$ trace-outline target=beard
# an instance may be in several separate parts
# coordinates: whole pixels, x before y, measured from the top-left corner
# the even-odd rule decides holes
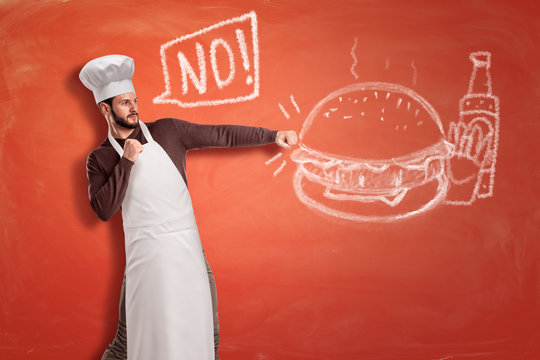
[[[135,115],[137,116],[137,122],[133,123],[128,122],[127,117],[125,119],[118,116],[115,111],[111,108],[113,119],[117,125],[129,129],[134,129],[138,126],[138,122],[139,118],[138,117],[138,113],[133,113],[128,115],[128,116]]]

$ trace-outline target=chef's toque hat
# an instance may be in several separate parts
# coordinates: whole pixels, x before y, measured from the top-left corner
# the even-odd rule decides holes
[[[134,59],[123,55],[107,55],[89,61],[82,69],[79,74],[80,80],[87,88],[93,92],[96,103],[121,94],[135,92],[131,79],[134,73]]]

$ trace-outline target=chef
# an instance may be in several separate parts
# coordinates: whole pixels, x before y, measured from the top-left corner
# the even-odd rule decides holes
[[[298,141],[295,131],[273,131],[262,128],[233,125],[203,125],[170,118],[145,123],[139,120],[137,98],[132,80],[134,69],[134,60],[124,55],[108,55],[89,61],[78,74],[83,84],[92,91],[96,102],[108,125],[108,135],[101,145],[90,153],[87,160],[87,172],[90,202],[98,217],[106,221],[121,208],[125,237],[126,269],[120,304],[120,318],[117,337],[106,350],[103,359],[126,359],[133,360],[209,360],[217,358],[217,345],[219,338],[214,279],[203,253],[186,180],[185,161],[188,150],[212,147],[235,147],[263,145],[273,143],[288,149]]]

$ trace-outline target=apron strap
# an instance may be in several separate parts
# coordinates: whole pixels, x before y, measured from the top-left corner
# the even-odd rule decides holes
[[[141,127],[143,133],[148,143],[150,143],[154,141],[145,123],[139,120],[139,123]]]
[[[123,149],[112,135],[109,126],[108,133],[108,138],[110,142],[113,147],[122,158],[124,151]],[[148,143],[150,143],[154,141],[145,123],[139,120],[139,124],[143,133],[143,134],[146,139]]]

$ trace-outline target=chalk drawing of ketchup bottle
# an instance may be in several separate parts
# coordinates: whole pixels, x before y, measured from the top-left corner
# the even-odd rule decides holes
[[[467,94],[461,98],[459,105],[459,122],[451,122],[448,133],[448,141],[454,144],[454,156],[448,160],[448,174],[451,186],[446,199],[446,204],[457,205],[470,205],[478,198],[485,198],[493,196],[493,191],[495,176],[495,169],[499,137],[499,98],[492,94],[492,87],[490,71],[491,61],[491,53],[483,51],[471,53],[469,57],[473,64],[473,68]]]

